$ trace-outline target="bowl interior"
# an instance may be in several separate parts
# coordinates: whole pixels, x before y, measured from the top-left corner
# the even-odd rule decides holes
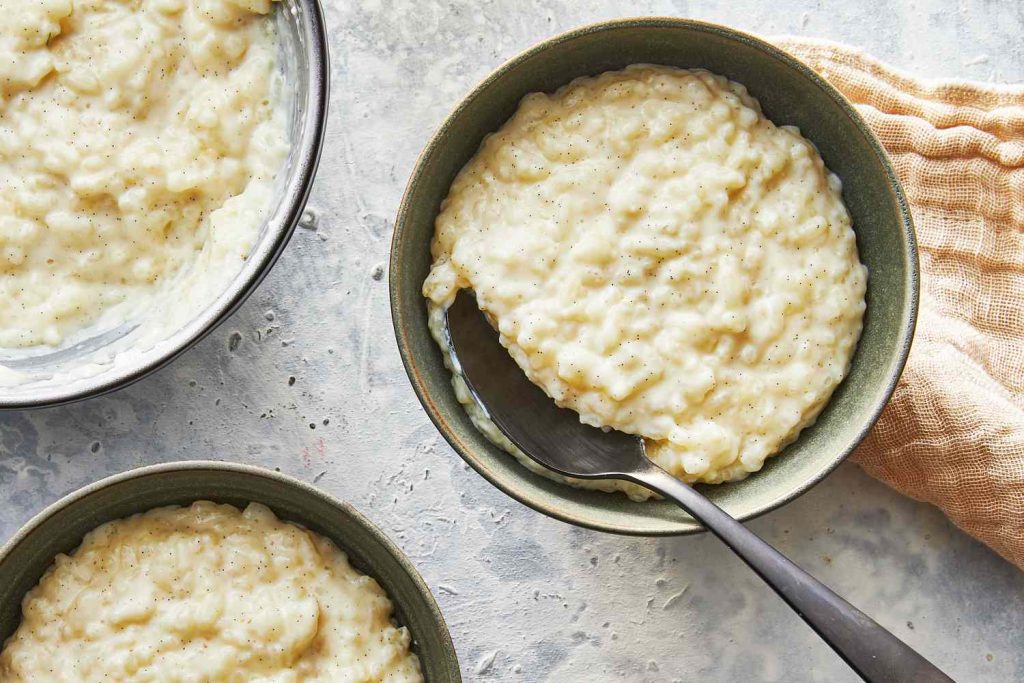
[[[242,507],[255,500],[270,507],[281,519],[296,522],[332,540],[348,554],[353,567],[377,580],[393,601],[395,621],[409,628],[427,680],[434,682],[460,681],[459,666],[445,622],[430,592],[410,562],[384,534],[350,506],[337,501],[299,481],[254,468],[213,463],[187,463],[156,466],[109,478],[64,499],[32,521],[0,556],[0,644],[10,636],[20,623],[22,597],[35,585],[58,553],[67,553],[77,547],[85,534],[103,523],[161,506],[190,504],[196,500],[210,500]]]
[[[429,247],[439,206],[457,172],[474,154],[483,137],[509,118],[524,95],[534,91],[552,91],[576,78],[643,62],[709,70],[746,85],[772,122],[797,126],[818,148],[827,166],[843,180],[843,197],[852,216],[861,259],[869,271],[866,318],[862,335],[850,372],[816,422],[779,455],[769,459],[761,471],[738,483],[702,487],[703,492],[734,516],[745,520],[794,498],[834,468],[864,436],[887,401],[904,364],[914,326],[917,303],[917,260],[912,224],[901,189],[882,148],[847,101],[806,66],[761,40],[718,26],[683,20],[654,18],[618,21],[587,27],[557,37],[518,56],[489,77],[461,103],[440,128],[420,158],[399,211],[392,248],[390,282],[393,317],[400,350],[415,389],[432,420],[457,451],[481,474],[514,498],[552,516],[592,528],[631,534],[674,534],[698,530],[696,523],[672,504],[662,501],[636,504],[622,495],[576,490],[531,473],[477,432],[456,400],[440,352],[429,333],[421,286],[431,264]]]
[[[126,321],[102,319],[69,338],[58,347],[32,347],[24,349],[0,349],[0,409],[63,403],[114,388],[144,375],[197,340],[235,308],[258,283],[280,253],[302,211],[319,154],[326,103],[326,53],[321,12],[317,0],[283,0],[272,15],[278,39],[279,104],[283,111],[290,150],[277,176],[275,188],[250,255],[236,273],[226,273],[210,287],[208,301],[199,295],[182,306],[173,287],[166,287],[140,316]]]

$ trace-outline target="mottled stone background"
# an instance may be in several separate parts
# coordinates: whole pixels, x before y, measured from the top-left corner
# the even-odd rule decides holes
[[[498,63],[546,36],[591,21],[627,14],[661,14],[706,18],[767,35],[789,33],[846,41],[919,75],[1014,82],[1024,79],[1024,4],[1014,1],[869,0],[865,2],[754,0],[723,2],[387,2],[327,0],[333,62],[331,123],[319,176],[310,203],[312,220],[297,232],[278,266],[238,314],[168,369],[108,397],[57,409],[0,415],[0,536],[6,537],[46,503],[99,477],[144,464],[191,458],[228,459],[279,468],[351,501],[397,540],[430,583],[448,619],[468,681],[852,681],[856,678],[757,578],[712,538],[628,539],[581,530],[541,516],[510,500],[465,466],[430,425],[408,385],[392,337],[384,272],[394,215],[407,174],[432,130],[461,95]],[[1024,680],[1024,575],[951,526],[937,510],[899,496],[847,464],[805,496],[750,526],[963,682]]]

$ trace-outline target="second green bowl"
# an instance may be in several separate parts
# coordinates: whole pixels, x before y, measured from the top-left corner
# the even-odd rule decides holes
[[[353,567],[377,580],[393,604],[395,621],[409,629],[426,681],[433,683],[461,683],[461,677],[456,654],[444,620],[432,594],[410,561],[381,531],[348,504],[334,499],[313,486],[281,474],[256,467],[228,463],[195,461],[163,464],[140,468],[103,479],[66,496],[38,514],[0,549],[0,645],[14,632],[21,620],[21,601],[59,554],[71,552],[88,532],[107,522],[166,505],[187,505],[201,499],[243,507],[254,501],[269,506],[280,519],[301,525],[330,539],[347,554]]]

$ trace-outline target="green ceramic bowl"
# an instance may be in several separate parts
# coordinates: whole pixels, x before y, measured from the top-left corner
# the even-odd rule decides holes
[[[644,63],[705,68],[746,85],[774,123],[796,125],[818,148],[828,167],[843,180],[845,202],[852,215],[861,258],[870,271],[864,330],[849,373],[816,423],[757,473],[738,483],[703,487],[702,491],[733,516],[745,520],[784,504],[817,483],[850,454],[871,427],[888,400],[902,371],[912,338],[918,301],[918,264],[912,221],[901,188],[883,149],[851,104],[807,66],[767,42],[722,26],[672,18],[638,18],[591,25],[557,36],[522,53],[491,74],[454,109],[428,144],[417,163],[398,212],[391,253],[390,296],[398,343],[410,380],[427,413],[457,452],[486,479],[519,501],[558,519],[595,529],[641,536],[689,533],[701,528],[674,505],[665,501],[636,503],[619,494],[581,491],[533,474],[481,436],[456,400],[440,352],[429,333],[421,287],[430,263],[429,245],[440,204],[457,172],[472,156],[485,135],[499,128],[514,112],[522,96],[534,91],[553,91],[577,77]]]
[[[396,622],[409,628],[427,681],[434,683],[459,683],[461,679],[458,662],[446,624],[431,592],[407,557],[376,527],[347,503],[336,500],[310,485],[278,473],[251,466],[217,462],[192,461],[149,466],[109,477],[69,494],[38,514],[0,549],[0,644],[8,638],[21,622],[20,603],[58,553],[66,553],[78,546],[85,533],[106,522],[165,505],[186,505],[196,500],[210,500],[242,507],[254,501],[268,505],[281,519],[296,522],[334,541],[348,555],[353,567],[377,580],[393,601]]]

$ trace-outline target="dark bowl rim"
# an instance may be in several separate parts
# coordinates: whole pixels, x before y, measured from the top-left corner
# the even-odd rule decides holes
[[[412,194],[419,182],[425,160],[443,143],[462,111],[485,90],[522,62],[552,47],[593,33],[630,27],[683,28],[710,33],[741,42],[762,52],[802,74],[837,104],[869,142],[885,172],[890,189],[895,196],[901,215],[902,238],[907,266],[907,284],[903,307],[902,333],[896,357],[882,392],[868,419],[843,451],[837,454],[815,476],[783,495],[737,519],[747,521],[772,511],[802,495],[836,469],[860,444],[874,425],[890,399],[905,366],[916,328],[920,284],[918,251],[913,219],[903,190],[887,152],[848,99],[809,66],[791,54],[751,34],[715,23],[667,16],[641,16],[612,19],[584,25],[561,33],[537,43],[507,60],[479,81],[441,121],[416,160],[397,212],[390,250],[389,290],[392,321],[401,358],[414,392],[433,424],[461,458],[490,483],[507,495],[538,512],[570,524],[599,531],[628,536],[677,536],[703,532],[704,528],[682,518],[678,526],[649,528],[635,524],[619,524],[581,519],[558,508],[518,494],[455,436],[428,391],[419,370],[408,332],[410,324],[404,316],[401,292],[397,283],[403,266],[398,252],[405,235]]]
[[[51,407],[72,403],[111,392],[133,384],[169,364],[210,334],[243,304],[268,274],[285,249],[304,211],[321,157],[328,116],[330,81],[330,60],[325,19],[320,0],[298,0],[308,8],[309,99],[309,107],[305,114],[310,132],[304,139],[295,163],[296,171],[281,200],[288,207],[278,230],[255,247],[252,255],[262,251],[258,259],[247,261],[242,273],[250,272],[224,291],[202,312],[165,342],[170,348],[156,352],[156,347],[143,353],[143,362],[113,373],[101,375],[102,379],[71,390],[61,388],[26,393],[24,397],[0,400],[0,411]]]
[[[198,471],[243,474],[276,481],[298,491],[303,495],[316,498],[344,512],[375,539],[399,565],[409,578],[429,609],[431,619],[439,629],[444,658],[449,669],[459,673],[458,657],[444,616],[431,590],[413,563],[397,545],[375,524],[352,505],[311,484],[286,474],[259,466],[230,462],[207,460],[191,460],[170,462],[138,467],[108,476],[69,492],[34,515],[16,531],[14,535],[0,546],[0,563],[54,514],[75,504],[100,490],[129,481],[172,472]],[[349,550],[340,542],[341,549],[349,555]]]

